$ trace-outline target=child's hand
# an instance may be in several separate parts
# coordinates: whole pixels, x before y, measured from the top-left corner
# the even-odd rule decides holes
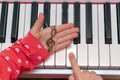
[[[71,23],[68,24],[60,25],[56,26],[56,28],[57,32],[53,38],[54,42],[55,40],[55,45],[52,50],[51,52],[53,53],[54,52],[62,49],[68,46],[69,46],[73,39],[74,38],[78,36],[79,29],[77,28],[72,27],[75,26]],[[47,50],[48,48],[46,44],[46,42],[51,36],[51,30],[53,30],[49,27],[45,29],[41,29],[44,19],[44,15],[41,13],[40,12],[39,17],[36,21],[34,25],[30,31],[32,35],[38,39],[44,46]]]
[[[67,79],[72,80],[103,80],[101,76],[98,75],[94,72],[90,72],[86,70],[82,72],[80,70],[79,66],[76,61],[75,57],[73,53],[71,53],[70,52],[69,57],[73,71],[73,74],[69,76],[69,78]]]

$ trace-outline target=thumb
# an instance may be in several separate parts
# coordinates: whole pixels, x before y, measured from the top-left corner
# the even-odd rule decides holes
[[[34,27],[35,30],[41,30],[42,25],[44,20],[44,15],[41,13],[40,13],[38,18],[35,23],[33,27]]]
[[[39,35],[37,35],[40,31],[44,20],[44,16],[41,12],[39,15],[39,16],[34,25],[30,31],[32,35],[39,39]]]

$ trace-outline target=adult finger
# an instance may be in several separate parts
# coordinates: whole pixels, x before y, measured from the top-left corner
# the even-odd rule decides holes
[[[81,74],[79,66],[76,61],[75,57],[73,53],[70,53],[69,56],[70,61],[73,71],[75,78],[78,80],[79,78],[80,72]]]

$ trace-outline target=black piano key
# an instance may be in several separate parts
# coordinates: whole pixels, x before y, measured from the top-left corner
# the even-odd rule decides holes
[[[79,28],[80,30],[80,3],[79,2],[75,2],[74,5],[74,16],[73,14],[74,18],[74,23],[75,27]],[[74,44],[76,44],[80,43],[80,31],[78,34],[78,37],[74,39]]]
[[[104,14],[105,28],[105,44],[111,44],[112,43],[112,39],[111,28],[111,15],[110,11],[111,13],[110,7],[110,3],[105,3],[104,6]]]
[[[34,24],[38,16],[38,6],[37,2],[32,2],[31,13],[31,23],[30,27],[31,29]]]
[[[116,9],[117,13],[117,28],[118,40],[118,44],[120,44],[120,4],[119,2],[116,6],[117,11]]]
[[[49,2],[45,2],[44,5],[44,21],[43,25],[44,23],[43,28],[45,28],[50,26],[50,3]]]
[[[0,26],[0,43],[1,43],[5,42],[6,30],[7,22],[8,8],[8,3],[7,2],[3,2],[2,5],[1,15]]]
[[[62,24],[68,23],[68,3],[67,2],[63,2],[62,5]],[[71,14],[71,16],[72,16],[72,15]]]
[[[92,28],[92,5],[89,1],[87,4],[86,2],[86,43],[88,44],[92,44],[93,43],[93,39]]]
[[[18,2],[14,2],[13,15],[12,26],[11,39],[12,44],[13,43],[17,40],[18,36],[18,31],[19,19],[19,15],[20,7],[20,3]]]

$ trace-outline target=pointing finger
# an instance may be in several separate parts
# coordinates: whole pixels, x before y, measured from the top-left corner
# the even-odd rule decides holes
[[[73,71],[75,77],[77,80],[81,72],[80,71],[79,65],[77,63],[75,57],[73,53],[70,53],[69,56],[70,61]]]

